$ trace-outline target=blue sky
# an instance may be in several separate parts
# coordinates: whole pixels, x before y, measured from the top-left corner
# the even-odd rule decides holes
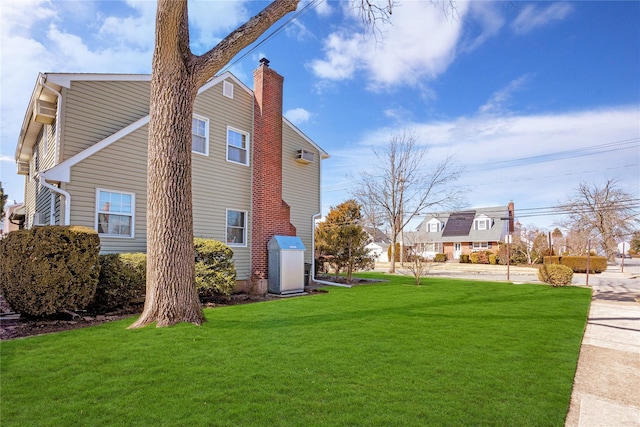
[[[364,28],[348,2],[302,2],[297,15],[290,14],[266,33],[273,35],[232,62],[228,69],[252,88],[252,72],[263,55],[272,61],[270,66],[285,77],[284,114],[332,156],[323,163],[323,212],[349,198],[360,171],[376,172],[374,149],[405,131],[414,132],[428,152],[425,169],[451,155],[464,170],[459,182],[468,188],[466,208],[505,205],[513,199],[521,223],[549,229],[560,216],[539,215],[569,198],[580,181],[598,184],[613,178],[637,200],[640,194],[640,2],[493,2],[487,1],[455,2],[455,12],[422,0],[400,2],[393,10],[392,23],[380,26],[376,33]],[[155,1],[43,1],[11,0],[0,2],[0,78],[1,120],[0,179],[11,200],[23,201],[23,177],[15,174],[14,154],[20,127],[38,72],[149,73],[153,46]],[[197,54],[205,51],[266,4],[258,1],[193,1],[189,3],[192,48]]]

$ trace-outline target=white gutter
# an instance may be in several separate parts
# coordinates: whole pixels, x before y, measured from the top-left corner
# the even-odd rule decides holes
[[[59,149],[60,117],[60,113],[62,105],[62,94],[52,87],[47,84],[45,76],[41,74],[40,77],[40,84],[52,92],[57,95],[56,118],[55,141],[54,148],[55,146],[54,159],[54,165],[58,163],[59,159]]]
[[[46,176],[44,176],[44,173],[39,173],[39,180],[40,184],[47,188],[51,191],[59,194],[64,197],[64,223],[61,225],[69,225],[70,219],[70,199],[71,197],[69,193],[59,188],[54,186],[46,181]],[[53,222],[54,218],[53,213],[54,208],[55,210],[55,203],[52,197],[51,215],[50,219],[51,225],[55,225]]]
[[[343,287],[350,288],[353,286],[346,284],[340,284],[338,283],[320,280],[315,277],[315,239],[315,235],[316,219],[322,215],[321,213],[317,213],[312,216],[312,263],[310,275],[314,283],[317,283],[330,286]],[[319,170],[320,168],[320,181],[321,183],[322,169],[322,159],[320,159]],[[314,142],[314,146],[318,147],[318,148],[322,156],[322,151]],[[322,199],[320,195],[320,206],[322,206]]]
[[[50,220],[50,225],[55,225],[55,200],[54,193],[57,193],[64,198],[64,218],[63,225],[69,225],[70,219],[70,194],[46,181],[46,177],[44,172],[39,174],[39,183],[51,191]],[[59,157],[60,127],[60,113],[62,106],[62,94],[54,88],[47,84],[45,76],[41,74],[40,77],[40,84],[52,92],[57,95],[56,120],[55,138],[54,145],[55,149],[54,156],[54,165],[58,164]]]
[[[351,288],[353,286],[346,284],[339,284],[339,283],[320,280],[315,277],[315,229],[316,223],[315,219],[321,216],[321,213],[317,213],[312,216],[313,227],[312,238],[313,255],[312,256],[311,276],[314,283],[318,283],[320,284],[332,286],[341,287]]]

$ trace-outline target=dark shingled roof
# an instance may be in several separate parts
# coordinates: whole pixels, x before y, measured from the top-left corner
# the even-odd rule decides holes
[[[442,232],[442,237],[461,236],[468,236],[473,224],[476,212],[474,211],[464,211],[460,212],[455,212],[451,213]]]

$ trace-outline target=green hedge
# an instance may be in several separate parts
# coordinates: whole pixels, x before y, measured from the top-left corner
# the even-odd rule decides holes
[[[434,261],[443,263],[447,261],[447,254],[445,253],[436,253],[435,256]]]
[[[0,241],[0,286],[7,303],[15,310],[27,316],[43,316],[68,311],[85,309],[93,299],[98,281],[99,269],[97,261],[100,248],[100,241],[96,231],[86,227],[68,226],[40,226],[25,230],[13,231]]]
[[[469,263],[471,262],[469,254],[461,254],[460,257],[460,263]]]
[[[566,266],[558,264],[545,264],[540,266],[538,272],[538,277],[540,281],[550,284],[555,287],[564,286],[571,284],[573,276],[573,272],[572,269]]]
[[[132,254],[108,254],[99,256],[100,274],[95,296],[91,304],[90,308],[97,312],[104,312],[120,308],[128,308],[132,303],[144,301],[146,284],[146,253],[134,253]]]
[[[232,258],[234,252],[225,244],[215,240],[200,238],[194,238],[195,253],[196,283],[201,300],[218,296],[228,296],[232,291],[235,285],[236,279],[236,273]]]
[[[573,273],[586,273],[587,269],[587,256],[547,256],[543,258],[545,264],[557,264],[566,266],[572,269]],[[599,273],[607,269],[607,261],[606,257],[594,256],[590,256],[589,265],[589,269],[590,273]]]

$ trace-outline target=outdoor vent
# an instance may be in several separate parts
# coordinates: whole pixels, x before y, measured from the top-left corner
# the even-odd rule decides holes
[[[298,150],[296,156],[296,161],[299,163],[304,164],[313,163],[315,158],[315,157],[314,153],[306,150]]]
[[[40,100],[37,100],[34,110],[34,120],[39,123],[48,124],[52,124],[55,119],[56,115],[56,104]]]
[[[20,175],[29,175],[30,171],[30,166],[28,162],[19,162],[21,161],[17,162],[17,174]]]
[[[233,99],[234,89],[234,88],[233,84],[225,80],[223,83],[223,95],[229,98]]]
[[[38,212],[34,212],[32,215],[32,216],[31,226],[40,226],[45,225],[44,222],[44,216],[43,214]]]

